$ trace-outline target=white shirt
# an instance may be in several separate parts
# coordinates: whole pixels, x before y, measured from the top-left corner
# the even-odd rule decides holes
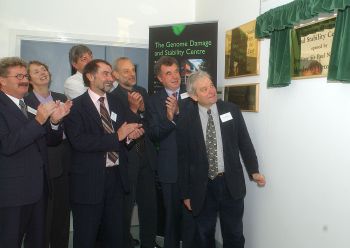
[[[99,95],[94,92],[89,88],[88,91],[88,93],[96,108],[99,113],[100,113],[100,100],[99,102],[100,97],[104,97],[104,103],[107,110],[110,115],[109,107],[106,94],[105,94],[102,96]],[[115,164],[111,161],[108,158],[107,153],[106,156],[106,167],[109,167],[114,166],[119,164],[119,157],[117,160]],[[112,127],[113,129],[113,126]],[[116,137],[117,139],[117,136]]]
[[[224,172],[224,166],[223,149],[221,131],[219,114],[217,109],[217,105],[213,104],[210,108],[214,123],[216,133],[217,147],[217,153],[218,169],[218,173]],[[204,139],[206,142],[206,132],[208,120],[208,115],[207,111],[208,109],[198,104],[199,113],[202,126],[203,136],[204,134]]]
[[[71,100],[83,94],[87,89],[87,88],[84,84],[83,80],[83,76],[78,70],[75,74],[66,79],[65,83],[64,84],[64,92],[68,99]]]

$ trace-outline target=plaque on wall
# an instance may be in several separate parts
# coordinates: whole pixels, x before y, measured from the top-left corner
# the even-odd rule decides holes
[[[230,78],[235,77],[257,75],[259,74],[259,41],[255,37],[255,32],[256,20],[250,22],[233,29],[226,32],[225,43],[225,78]]]
[[[241,111],[250,112],[258,112],[259,110],[259,84],[257,83],[253,83],[251,84],[245,84],[225,85],[224,88],[224,100],[227,101],[232,102],[239,106],[239,107]]]
[[[328,19],[296,28],[291,32],[292,42],[292,67],[293,69],[292,76],[294,78],[326,77],[328,73],[328,68],[335,26],[336,17],[333,17]]]

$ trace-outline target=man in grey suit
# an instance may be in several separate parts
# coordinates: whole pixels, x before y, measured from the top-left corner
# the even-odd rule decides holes
[[[259,173],[257,158],[242,115],[238,107],[232,103],[225,102],[218,100],[215,86],[206,72],[201,71],[191,75],[187,82],[187,90],[190,96],[197,104],[187,114],[184,118],[183,126],[179,128],[179,138],[181,142],[179,148],[179,159],[181,187],[181,191],[185,206],[191,211],[195,217],[198,238],[197,247],[202,248],[208,248],[215,247],[215,229],[218,212],[219,214],[224,248],[244,248],[243,225],[242,221],[244,205],[243,201],[246,191],[240,155],[251,179],[261,186],[265,186],[265,177]]]
[[[128,169],[130,188],[130,193],[126,195],[124,208],[125,214],[125,225],[127,232],[124,233],[124,240],[125,248],[133,248],[133,239],[129,232],[131,224],[132,211],[136,200],[138,208],[138,213],[140,225],[140,234],[141,248],[152,248],[158,245],[155,242],[157,227],[157,212],[155,184],[155,163],[156,153],[154,145],[150,140],[147,134],[147,130],[145,118],[145,103],[148,99],[148,95],[145,89],[136,85],[136,78],[135,67],[132,61],[126,57],[119,57],[114,64],[113,76],[118,82],[118,86],[110,93],[118,98],[124,110],[130,109],[136,121],[143,124],[146,133],[136,141],[136,144],[127,152],[128,160]]]

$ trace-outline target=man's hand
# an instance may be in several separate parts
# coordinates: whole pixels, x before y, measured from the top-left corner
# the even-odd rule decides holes
[[[253,175],[252,173],[252,178],[254,182],[256,182],[258,186],[262,187],[265,186],[266,182],[264,175],[263,175],[259,173],[254,173]]]
[[[173,121],[174,117],[174,115],[179,113],[179,109],[177,99],[173,96],[168,96],[166,102],[167,113],[167,117],[169,121]]]
[[[128,135],[137,130],[141,128],[142,126],[142,124],[134,123],[129,123],[124,122],[120,128],[117,131],[119,141],[121,141],[125,139]],[[135,132],[138,133],[138,132],[139,131]]]
[[[57,124],[62,120],[62,118],[69,114],[71,108],[73,103],[71,100],[67,100],[64,104],[61,104],[60,101],[56,101],[56,106],[57,106],[55,110],[50,117],[50,121],[51,123],[56,125]]]
[[[144,111],[144,107],[142,95],[140,93],[136,92],[128,92],[128,96],[129,108],[136,114],[139,109],[142,113]],[[143,110],[140,109],[143,108]]]
[[[190,200],[191,199],[184,199],[183,202],[186,208],[190,211],[192,211]]]
[[[55,111],[56,107],[57,107],[55,102],[53,101],[43,104],[40,104],[37,109],[37,113],[35,118],[37,122],[41,125],[43,125],[54,111]]]
[[[136,129],[127,136],[130,139],[134,140],[140,138],[144,133],[145,132],[143,128],[139,128],[137,129]]]

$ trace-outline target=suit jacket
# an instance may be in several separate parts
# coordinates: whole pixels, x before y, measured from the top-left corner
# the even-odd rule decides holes
[[[189,112],[185,119],[184,125],[179,132],[179,139],[181,139],[181,146],[179,146],[179,165],[181,169],[180,187],[183,199],[191,199],[192,210],[194,215],[198,215],[203,205],[205,198],[208,179],[208,173],[209,167],[204,136],[203,133],[197,103],[194,108]],[[222,138],[224,162],[225,174],[225,181],[229,191],[234,199],[239,199],[245,197],[246,191],[244,177],[240,156],[241,153],[244,164],[249,175],[258,172],[258,163],[254,148],[250,138],[242,115],[238,107],[234,104],[221,101],[217,101],[217,106],[219,115],[230,113],[233,119],[225,122],[220,121],[221,134]]]
[[[10,98],[0,91],[0,207],[8,207],[19,206],[33,203],[37,201],[42,197],[44,190],[45,173],[47,173],[47,166],[48,162],[47,151],[47,144],[51,145],[55,145],[59,143],[62,137],[62,129],[56,130],[52,130],[49,124],[41,126],[34,118],[34,114],[28,113],[28,119],[24,116],[22,112]]]
[[[63,171],[67,172],[69,166],[66,162],[65,157],[63,154],[66,150],[63,143],[53,147],[51,146],[48,147],[48,161],[49,159],[48,168],[48,174],[50,179],[58,177],[62,175]],[[33,92],[30,92],[25,98],[27,105],[34,109],[38,109],[37,108],[40,103],[39,101]],[[64,95],[59,93],[53,92],[51,92],[51,95],[54,101],[59,100],[64,103],[67,99],[68,98]]]
[[[182,100],[180,96],[178,99],[179,109],[179,114],[175,116],[173,122],[169,121],[167,117],[165,103],[168,96],[166,90],[163,88],[155,94],[150,97],[146,110],[146,114],[149,127],[149,134],[152,140],[160,144],[157,159],[157,171],[160,182],[167,183],[173,183],[177,182],[178,176],[177,153],[177,136],[176,132],[178,124],[182,121],[183,117],[193,104],[189,97]],[[181,88],[180,90],[180,94],[184,92]]]
[[[116,133],[109,134],[105,134],[100,115],[89,95],[87,91],[84,94],[74,99],[70,114],[66,118],[64,122],[65,126],[65,131],[72,146],[72,159],[70,179],[70,193],[71,201],[83,204],[95,204],[99,203],[103,200],[105,175],[106,171],[106,153],[109,151],[117,151],[119,154],[119,168],[123,187],[125,191],[129,191],[127,168],[126,146],[124,141],[119,141]],[[126,120],[121,105],[114,96],[107,94],[107,99],[110,113],[114,112],[117,116],[116,121],[112,121],[113,127],[116,132]]]
[[[145,135],[143,136],[145,144],[145,153],[148,164],[153,170],[157,169],[155,168],[156,162],[156,151],[153,142],[150,140],[149,135],[149,131],[148,124],[146,121],[146,117],[147,117],[145,113],[140,113],[134,114],[131,110],[129,111],[129,105],[127,91],[119,85],[110,93],[113,95],[117,97],[125,110],[128,110],[133,117],[135,122],[140,123],[142,123],[145,130]],[[143,88],[139,86],[135,85],[132,90],[135,91],[141,94],[142,95],[145,106],[146,108],[149,98],[147,91]],[[127,155],[131,156],[136,153],[136,147],[134,146]]]

